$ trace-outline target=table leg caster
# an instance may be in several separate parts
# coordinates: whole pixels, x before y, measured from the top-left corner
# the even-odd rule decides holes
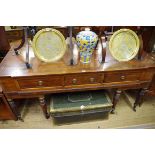
[[[21,122],[25,122],[24,121],[22,117],[18,117],[18,121],[19,119]]]
[[[115,114],[115,110],[113,108],[110,113],[113,114]]]
[[[18,121],[19,120],[21,121],[24,122],[23,117],[22,119],[21,114],[18,110],[13,100],[11,99],[7,99],[10,106],[15,115],[16,115]]]
[[[133,107],[133,111],[136,112],[136,107]]]

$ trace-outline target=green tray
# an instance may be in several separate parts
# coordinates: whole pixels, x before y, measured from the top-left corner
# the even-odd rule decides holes
[[[109,112],[112,108],[112,104],[106,92],[102,90],[103,91],[93,91],[81,92],[69,93],[59,94],[55,94],[51,97],[50,104],[50,111],[51,115],[56,117],[63,116],[67,116],[84,114],[102,112]]]

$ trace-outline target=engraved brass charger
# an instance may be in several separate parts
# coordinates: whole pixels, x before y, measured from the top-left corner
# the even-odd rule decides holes
[[[110,37],[109,45],[109,49],[112,55],[116,60],[121,61],[128,61],[134,58],[137,54],[139,50],[139,39],[136,33],[133,31],[129,29],[121,29],[117,31],[112,35],[111,39]]]
[[[32,45],[33,49],[34,52],[37,58],[44,62],[54,62],[60,60],[64,55],[66,51],[66,44],[64,36],[58,30],[50,28],[46,28],[37,32],[33,39]]]

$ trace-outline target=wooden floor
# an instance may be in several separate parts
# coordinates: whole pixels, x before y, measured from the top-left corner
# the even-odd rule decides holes
[[[51,118],[47,120],[44,118],[42,112],[38,103],[37,100],[31,100],[25,101],[27,102],[22,105],[22,117],[24,118],[24,122],[9,120],[11,121],[0,121],[0,128],[16,128],[20,129],[25,128],[27,129],[32,128],[32,129],[36,128],[38,129],[43,128],[47,129],[48,128],[58,128],[63,129],[70,128],[77,129],[85,128],[83,129],[108,128],[155,128],[155,97],[148,97],[145,101],[142,107],[137,107],[137,112],[134,112],[131,107],[132,106],[134,101],[132,97],[128,96],[129,98],[126,97],[126,95],[122,95],[116,109],[116,113],[114,114],[109,114],[109,117],[105,116],[100,116],[86,117],[88,118],[82,117],[78,118],[74,117],[65,119],[58,120],[56,121]]]

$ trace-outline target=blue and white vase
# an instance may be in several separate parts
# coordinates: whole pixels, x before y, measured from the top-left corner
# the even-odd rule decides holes
[[[77,44],[80,54],[80,61],[83,63],[89,63],[91,60],[92,54],[96,46],[98,39],[98,35],[97,37],[96,33],[93,32],[88,29],[84,30],[86,31],[82,31],[77,34],[76,38]]]

